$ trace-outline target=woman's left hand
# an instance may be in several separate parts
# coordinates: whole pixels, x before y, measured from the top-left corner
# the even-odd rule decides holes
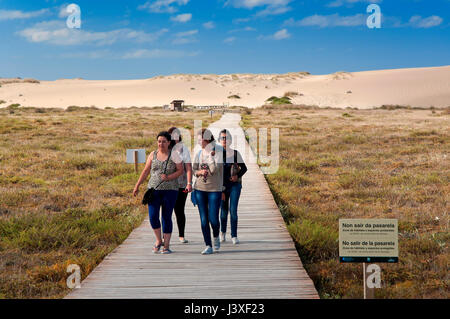
[[[193,192],[192,191],[192,185],[189,185],[189,183],[186,187],[186,191],[189,193]]]
[[[161,180],[164,181],[168,181],[169,180],[168,175],[164,174],[161,174]]]

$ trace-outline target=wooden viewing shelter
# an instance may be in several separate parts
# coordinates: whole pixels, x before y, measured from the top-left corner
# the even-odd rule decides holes
[[[175,111],[184,111],[184,100],[175,100],[171,102],[171,105],[170,110]]]

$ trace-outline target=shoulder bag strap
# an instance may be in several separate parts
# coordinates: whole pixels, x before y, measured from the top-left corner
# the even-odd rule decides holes
[[[171,149],[168,157],[166,161],[164,170],[163,174],[167,174],[166,173],[167,166],[171,156],[172,150],[173,149]],[[156,189],[165,181],[161,181],[155,188]]]

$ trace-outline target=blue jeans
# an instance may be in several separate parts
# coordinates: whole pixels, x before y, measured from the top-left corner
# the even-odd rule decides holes
[[[212,246],[211,234],[210,229],[210,223],[213,230],[213,236],[218,237],[220,232],[219,213],[221,198],[221,192],[207,192],[203,191],[195,190],[195,198],[198,206],[200,217],[201,222],[201,226],[205,244],[207,246]]]
[[[227,185],[225,193],[225,200],[221,202],[221,214],[220,218],[221,222],[221,232],[226,234],[227,226],[228,210],[230,213],[231,237],[237,237],[238,215],[237,216],[238,204],[242,187],[242,183],[234,183],[231,185]]]
[[[148,206],[150,224],[153,229],[157,229],[161,228],[160,218],[159,217],[160,209],[162,206],[162,229],[164,234],[171,234],[173,229],[172,217],[172,213],[175,206],[176,200],[178,195],[178,191],[174,190],[154,190],[154,200]]]

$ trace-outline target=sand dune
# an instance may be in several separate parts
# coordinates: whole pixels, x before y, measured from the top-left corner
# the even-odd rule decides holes
[[[99,107],[160,106],[170,103],[174,99],[184,99],[188,105],[220,105],[224,104],[254,107],[262,106],[270,96],[282,96],[287,92],[295,92],[299,94],[292,94],[292,101],[297,104],[316,105],[320,106],[369,108],[395,104],[416,107],[450,107],[450,65],[442,67],[385,70],[358,72],[339,72],[327,75],[311,75],[306,72],[296,72],[284,74],[227,74],[223,75],[207,74],[178,74],[167,76],[159,76],[148,79],[132,80],[109,80],[95,81],[79,79],[64,79],[53,81],[15,81],[0,78],[0,99],[6,102],[0,106],[18,103],[24,106],[44,107],[93,106]]]

